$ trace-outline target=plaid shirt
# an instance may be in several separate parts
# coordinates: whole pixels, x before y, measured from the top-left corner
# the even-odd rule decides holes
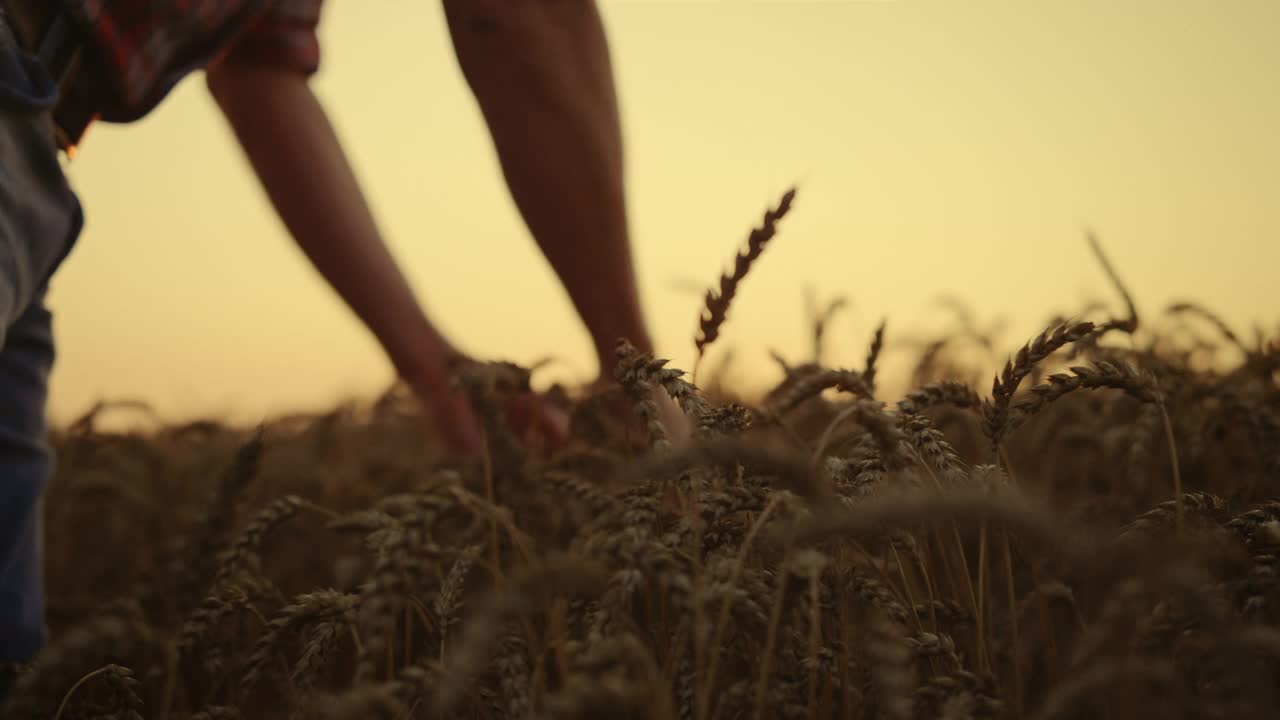
[[[67,0],[69,12],[88,30],[90,52],[82,62],[92,62],[94,75],[104,81],[110,90],[102,100],[100,115],[106,121],[127,122],[141,118],[158,104],[185,75],[220,61],[280,66],[310,75],[318,68],[319,50],[316,32],[323,0]]]

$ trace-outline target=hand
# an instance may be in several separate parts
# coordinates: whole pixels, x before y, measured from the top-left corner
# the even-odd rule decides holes
[[[529,444],[534,444],[547,449],[558,449],[567,442],[569,435],[569,416],[567,412],[551,403],[541,394],[534,392],[526,392],[509,398],[505,406],[506,421],[513,434],[519,439]]]
[[[689,445],[692,441],[693,429],[692,423],[675,401],[670,397],[663,388],[654,388],[655,400],[658,404],[659,410],[659,416],[666,430],[673,449],[680,449]]]
[[[451,382],[451,376],[444,366],[418,369],[412,372],[402,372],[402,377],[418,398],[424,410],[443,439],[450,453],[465,459],[478,458],[483,451],[484,446],[483,435],[480,424],[462,390]]]
[[[484,451],[484,436],[481,424],[465,395],[452,381],[451,372],[443,365],[435,367],[424,367],[416,371],[403,373],[406,381],[416,394],[452,454],[470,460],[478,459]],[[569,421],[568,414],[537,393],[531,391],[508,396],[503,405],[504,419],[513,435],[520,441],[548,449],[556,449],[563,446],[568,439]]]
[[[665,430],[669,441],[673,449],[681,449],[692,443],[693,429],[691,421],[677,404],[662,387],[656,386],[650,389],[650,398],[657,407],[659,420]],[[636,428],[636,432],[647,432],[639,427],[640,420],[635,411],[634,405],[613,379],[602,377],[590,385],[588,394],[593,396],[617,393],[606,405],[609,414],[625,426]]]

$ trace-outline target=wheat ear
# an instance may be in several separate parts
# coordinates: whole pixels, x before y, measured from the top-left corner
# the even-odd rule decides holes
[[[762,224],[750,232],[745,252],[740,250],[736,256],[731,274],[722,274],[719,280],[719,291],[708,290],[705,297],[705,307],[699,321],[699,334],[695,340],[697,355],[696,365],[700,362],[708,347],[718,336],[738,287],[769,242],[776,234],[778,222],[789,212],[795,195],[793,187],[783,195],[777,207],[766,211]]]

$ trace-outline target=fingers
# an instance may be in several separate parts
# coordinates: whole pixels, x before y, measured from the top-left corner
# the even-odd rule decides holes
[[[673,399],[661,388],[654,388],[654,398],[659,408],[659,417],[667,433],[669,441],[674,449],[682,448],[691,442],[693,429],[689,419]]]
[[[479,423],[468,403],[461,397],[460,393],[451,392],[455,397],[449,398],[443,403],[434,403],[432,407],[433,419],[450,452],[455,455],[470,460],[479,458],[484,450],[483,434]]]
[[[547,401],[544,397],[535,393],[528,393],[510,398],[506,407],[508,424],[516,436],[527,440],[532,439],[544,447],[552,449],[562,447],[568,441],[569,418],[567,414]]]

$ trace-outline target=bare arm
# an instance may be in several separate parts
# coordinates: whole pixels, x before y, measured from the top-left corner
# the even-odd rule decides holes
[[[622,136],[607,39],[595,0],[444,0],[444,9],[458,61],[488,125],[511,194],[533,236],[560,279],[595,344],[602,378],[611,380],[616,339],[624,336],[642,350],[654,349],[642,312],[632,260],[625,203]]]
[[[626,337],[643,352],[655,349],[642,310],[632,258],[625,200],[623,142],[609,46],[596,0],[444,0],[444,9],[458,61],[485,118],[511,194],[530,231],[562,283],[594,342],[601,374],[597,386],[611,384],[617,360],[614,351],[618,337]],[[688,422],[664,391],[654,392],[669,433],[679,445],[689,436]]]
[[[450,439],[462,449],[474,449],[477,437],[464,404],[447,390],[448,360],[457,352],[427,319],[381,236],[345,154],[323,108],[303,75],[287,70],[228,64],[209,69],[207,79],[209,90],[229,122],[282,221],[311,262],[375,336],[400,374],[420,395],[443,424],[442,429],[459,435]]]

